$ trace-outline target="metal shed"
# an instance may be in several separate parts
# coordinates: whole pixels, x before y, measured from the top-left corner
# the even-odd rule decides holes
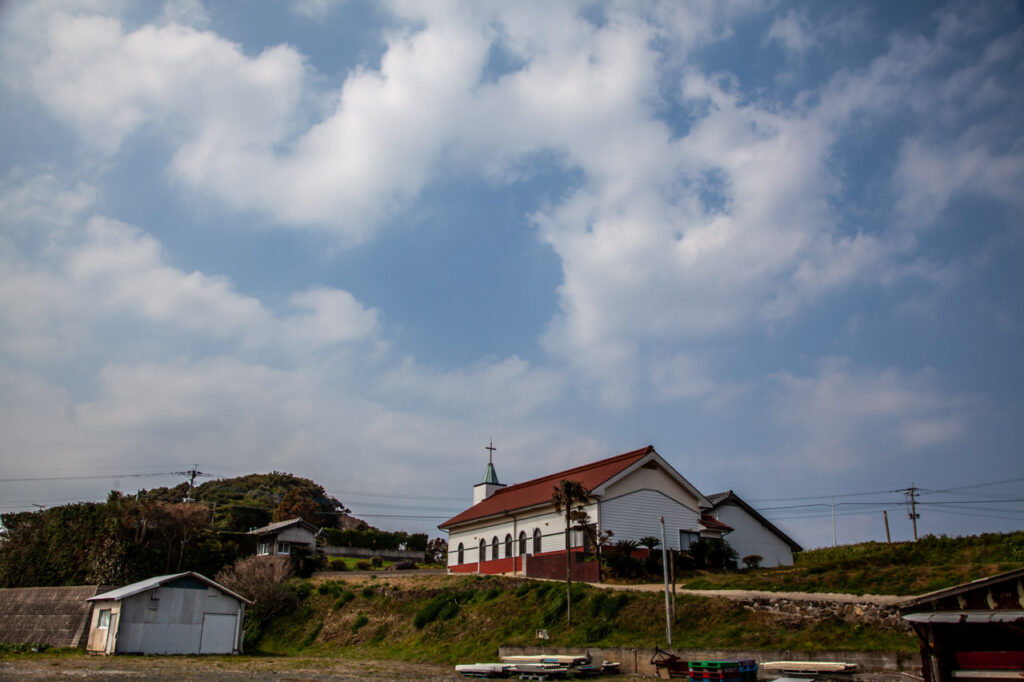
[[[194,571],[151,578],[92,597],[93,611],[86,650],[93,653],[194,654],[242,654],[243,622],[245,605],[252,602]]]
[[[920,596],[902,603],[899,608],[903,618],[911,624],[919,639],[925,682],[950,682],[960,680],[1024,679],[1024,568],[1011,571]]]

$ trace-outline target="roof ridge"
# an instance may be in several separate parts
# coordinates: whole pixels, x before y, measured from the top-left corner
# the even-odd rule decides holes
[[[653,450],[653,444],[646,447],[599,460],[558,472],[510,485],[493,493],[492,497],[505,494],[518,488],[529,485],[535,485],[546,480],[562,479],[568,474],[586,470],[609,464],[617,460],[644,455]]]

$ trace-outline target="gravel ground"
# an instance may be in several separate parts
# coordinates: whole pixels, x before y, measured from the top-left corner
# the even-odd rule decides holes
[[[435,682],[465,679],[455,673],[452,666],[386,661],[355,661],[323,657],[251,657],[129,656],[49,655],[43,654],[10,656],[0,660],[0,680],[67,680],[71,679],[112,680],[142,679],[163,682],[196,680],[217,682],[317,680],[346,681],[375,680],[411,680]],[[619,675],[607,678],[623,682],[645,678]]]
[[[37,655],[8,658],[0,661],[0,680],[137,679],[164,681],[193,680],[233,682],[244,680],[338,680],[424,680],[435,681],[460,679],[449,666],[397,662],[357,661],[310,657],[252,657],[132,656],[105,657],[82,655]]]

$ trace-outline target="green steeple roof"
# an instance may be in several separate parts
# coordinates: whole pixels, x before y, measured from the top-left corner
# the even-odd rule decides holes
[[[495,469],[492,462],[488,462],[487,466],[485,470],[485,474],[482,482],[489,484],[496,484],[500,485]]]

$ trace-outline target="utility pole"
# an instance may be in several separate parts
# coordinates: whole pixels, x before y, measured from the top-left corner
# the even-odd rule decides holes
[[[830,497],[831,509],[833,532],[833,545],[837,547],[837,534],[835,514],[835,505],[834,498]]]
[[[670,597],[668,581],[669,581],[668,572],[667,554],[665,526],[665,520],[661,515],[660,520],[662,535],[663,572],[664,576],[665,602],[666,630],[668,647],[672,647],[672,627]]]
[[[189,485],[188,492],[185,499],[182,501],[187,502],[194,501],[193,496],[195,488],[194,482],[197,476],[204,476],[209,475],[198,470],[198,464],[195,464],[191,470],[180,472],[174,472],[178,475],[189,476]]]
[[[887,514],[887,510],[883,510],[883,515],[887,539],[887,543],[891,544],[891,540],[890,529]]]
[[[908,515],[913,524],[913,535],[915,543],[918,539],[917,524],[917,519],[920,518],[920,514],[916,512],[916,497],[919,496],[918,490],[912,482],[911,487],[903,491],[905,494],[909,495],[910,501],[911,511]]]

